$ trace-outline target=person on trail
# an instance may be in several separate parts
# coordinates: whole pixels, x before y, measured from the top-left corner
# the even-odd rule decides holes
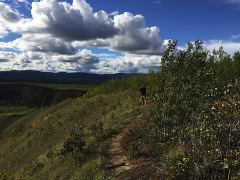
[[[146,105],[147,104],[146,95],[146,88],[142,83],[140,90],[141,95],[142,105]]]

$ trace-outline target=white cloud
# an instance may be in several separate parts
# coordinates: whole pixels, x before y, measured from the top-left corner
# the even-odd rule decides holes
[[[208,50],[213,51],[215,49],[220,49],[218,48],[223,47],[224,51],[226,51],[228,54],[233,55],[235,52],[240,51],[240,42],[225,41],[219,40],[209,40],[211,41],[206,41],[205,40],[204,45]]]
[[[0,38],[2,38],[8,34],[8,32],[7,27],[3,24],[0,23]]]
[[[102,73],[147,73],[150,71],[158,71],[160,68],[161,56],[145,55],[139,55],[126,53],[123,56],[116,58],[111,59],[110,57],[108,61],[100,61],[97,66],[98,68],[93,72]]]
[[[58,2],[55,0],[43,0],[39,2],[33,2],[32,7],[32,19],[21,19],[20,23],[14,25],[16,26],[10,28],[13,32],[17,32],[25,35],[25,41],[30,41],[38,36],[41,37],[43,36],[56,38],[64,40],[66,42],[77,41],[84,46],[88,45],[104,47],[119,51],[128,52],[139,54],[161,54],[165,47],[160,39],[159,34],[160,31],[158,27],[146,27],[144,17],[140,15],[136,15],[126,12],[119,15],[114,15],[112,19],[105,11],[93,12],[92,7],[83,0],[74,0],[72,4],[64,2]],[[29,37],[29,40],[26,40],[26,37]]]
[[[90,72],[96,69],[96,65],[99,61],[98,57],[91,52],[91,51],[85,49],[80,51],[79,51],[74,55],[62,55],[45,53],[33,52],[27,52],[19,54],[14,53],[10,52],[4,52],[0,51],[0,69],[1,71],[6,70],[24,70],[29,69],[43,71],[57,72],[66,71],[75,72],[79,71],[86,72]]]
[[[240,40],[240,34],[235,34],[237,35],[233,35],[231,38],[236,40]]]
[[[240,42],[219,40],[210,40],[208,41],[203,41],[203,47],[211,53],[214,50],[218,50],[222,47],[224,51],[228,53],[228,54],[232,56],[236,52],[240,51]],[[183,45],[185,46],[178,46],[178,50],[185,50],[187,48],[187,44]],[[190,42],[193,43],[195,42]]]
[[[145,18],[140,15],[134,15],[130,13],[126,12],[119,15],[114,16],[114,26],[119,29],[118,34],[111,38],[103,39],[98,39],[91,41],[76,41],[72,43],[74,47],[94,46],[101,47],[105,47],[114,50],[123,52],[127,52],[137,54],[160,55],[162,54],[166,47],[165,42],[160,39],[159,34],[160,31],[158,27],[154,26],[155,27],[145,27]]]
[[[0,38],[1,38],[7,35],[9,32],[8,30],[9,26],[19,21],[21,17],[19,13],[17,11],[13,11],[10,6],[7,5],[2,2],[0,2],[0,13],[1,11],[0,16]]]
[[[24,34],[22,37],[11,42],[5,44],[5,47],[10,48],[16,48],[22,51],[27,51],[42,52],[49,53],[68,54],[75,54],[77,50],[68,42],[66,42],[61,39],[57,38],[53,38],[53,37],[49,35],[35,34]]]
[[[108,73],[147,73],[150,71],[158,71],[160,68],[161,56],[144,55],[140,55],[132,54],[127,53],[122,56],[108,55],[110,54],[100,55],[94,54],[90,51],[86,49],[79,51],[74,55],[63,55],[53,54],[38,52],[27,52],[19,54],[10,52],[0,52],[0,71],[13,70],[29,70],[27,69],[35,70],[53,72],[61,72],[65,71],[70,72],[82,72],[101,73],[99,74]],[[99,61],[103,58],[104,60]]]
[[[15,9],[15,11],[11,9],[11,7],[1,2],[0,3],[0,22],[9,23],[14,23],[18,22],[21,18],[20,12],[19,14]]]
[[[72,4],[65,2],[60,2],[56,0],[42,0],[37,2],[33,2],[31,12],[32,18],[24,18],[20,13],[4,3],[0,3],[0,28],[0,37],[12,32],[19,33],[21,37],[6,43],[0,43],[0,48],[7,48],[19,50],[21,54],[15,54],[11,61],[1,61],[0,70],[12,68],[15,69],[31,69],[51,71],[73,71],[96,72],[103,73],[105,69],[108,72],[146,72],[159,66],[155,64],[159,62],[160,56],[165,48],[165,41],[161,40],[159,35],[160,29],[157,27],[147,27],[145,23],[145,18],[141,15],[134,15],[128,12],[121,14],[117,11],[109,14],[103,11],[94,12],[91,6],[84,0],[73,0]],[[90,47],[90,46],[103,47],[111,50],[120,51],[126,54],[124,57],[115,57],[108,62],[99,61],[99,57],[86,50],[79,51],[79,49]],[[29,2],[25,0],[18,0],[18,2],[25,3]]]
[[[18,31],[24,33],[44,34],[48,34],[54,37],[61,38],[67,40],[87,40],[99,38],[105,38],[110,37],[117,33],[117,29],[114,28],[114,24],[105,11],[101,11],[94,13],[92,9],[89,4],[87,4],[85,0],[73,0],[73,3],[71,4],[64,2],[59,2],[56,0],[42,0],[41,2],[32,2],[32,11],[31,9],[32,18],[24,23],[24,26],[19,26]]]
[[[114,17],[114,22],[115,26],[119,29],[119,34],[117,35],[113,38],[108,41],[109,47],[113,49],[123,51],[140,54],[162,54],[163,51],[165,47],[164,47],[162,43],[164,43],[160,40],[159,33],[160,31],[158,27],[154,26],[155,27],[146,27],[145,23],[145,19],[143,16],[139,15],[134,15],[130,13],[126,12],[123,14],[121,14]]]
[[[114,16],[119,15],[119,11],[114,11],[109,14],[110,16]]]
[[[14,53],[8,52],[0,52],[0,63],[7,62],[8,62],[15,59],[16,55]]]

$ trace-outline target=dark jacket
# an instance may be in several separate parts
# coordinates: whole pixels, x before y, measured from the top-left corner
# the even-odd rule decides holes
[[[141,87],[140,89],[141,95],[146,96],[146,88],[145,87]]]

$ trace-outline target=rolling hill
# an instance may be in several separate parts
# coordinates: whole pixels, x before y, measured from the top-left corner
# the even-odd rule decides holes
[[[120,132],[122,128],[141,113],[139,104],[136,100],[137,93],[128,93],[130,89],[124,90],[120,80],[118,92],[114,90],[116,86],[111,87],[111,81],[107,93],[104,86],[100,86],[91,90],[81,97],[66,100],[54,105],[42,108],[33,112],[28,115],[18,119],[8,127],[0,140],[0,167],[1,177],[7,177],[11,179],[54,179],[58,178],[63,179],[104,179],[107,175],[105,171],[105,161],[107,158],[104,154],[105,149],[107,149],[107,140],[114,134]],[[66,144],[71,137],[72,130],[76,133],[84,133],[84,139],[86,147],[84,155],[84,161],[80,162],[74,158],[72,153],[68,153],[65,148]],[[28,94],[34,92],[31,88],[31,91],[27,90]]]
[[[138,74],[120,74],[122,73],[116,74],[99,74],[79,73],[67,73],[63,72],[55,73],[48,72],[32,71],[0,71],[0,82],[25,82],[46,83],[53,83],[57,84],[61,83],[76,84],[97,84],[105,82],[108,80],[134,76]]]
[[[71,98],[81,96],[85,93],[86,93],[86,90],[76,89],[68,88],[70,89],[61,89],[44,86],[39,84],[23,83],[0,83],[0,105],[12,105],[23,106],[38,107],[50,105],[55,104],[64,100],[68,98]]]

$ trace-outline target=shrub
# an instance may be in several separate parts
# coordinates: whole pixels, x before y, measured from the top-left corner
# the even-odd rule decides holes
[[[83,162],[85,160],[87,152],[86,154],[86,152],[85,143],[86,145],[85,139],[83,133],[77,133],[73,130],[71,130],[70,133],[69,138],[64,142],[63,149],[62,153],[64,154],[67,153],[71,153],[76,162]]]
[[[96,143],[99,144],[105,136],[105,132],[102,121],[98,120],[96,121],[92,121],[89,128],[90,136],[92,136],[95,140]]]
[[[164,164],[165,168],[169,171],[173,170],[178,171],[185,171],[185,166],[188,161],[188,159],[185,155],[185,154],[182,149],[176,147],[172,149],[168,151],[169,152],[165,155],[164,160]]]
[[[234,84],[231,78],[223,78],[219,73],[217,64],[221,63],[218,59],[225,61],[229,61],[230,56],[224,55],[223,51],[215,52],[221,54],[212,56],[203,49],[202,42],[196,40],[195,44],[189,43],[186,50],[177,52],[176,47],[177,43],[171,41],[162,59],[162,69],[160,73],[159,84],[159,100],[156,104],[153,119],[157,127],[160,141],[164,143],[168,142],[183,143],[188,149],[186,155],[190,160],[191,164],[190,168],[193,176],[209,177],[214,178],[224,178],[237,177],[240,166],[239,157],[240,159],[239,151],[240,145],[235,141],[240,135],[239,127],[240,129],[239,115],[240,109],[239,92],[239,86]],[[170,151],[165,162],[166,167],[178,161],[178,155],[173,157]]]

